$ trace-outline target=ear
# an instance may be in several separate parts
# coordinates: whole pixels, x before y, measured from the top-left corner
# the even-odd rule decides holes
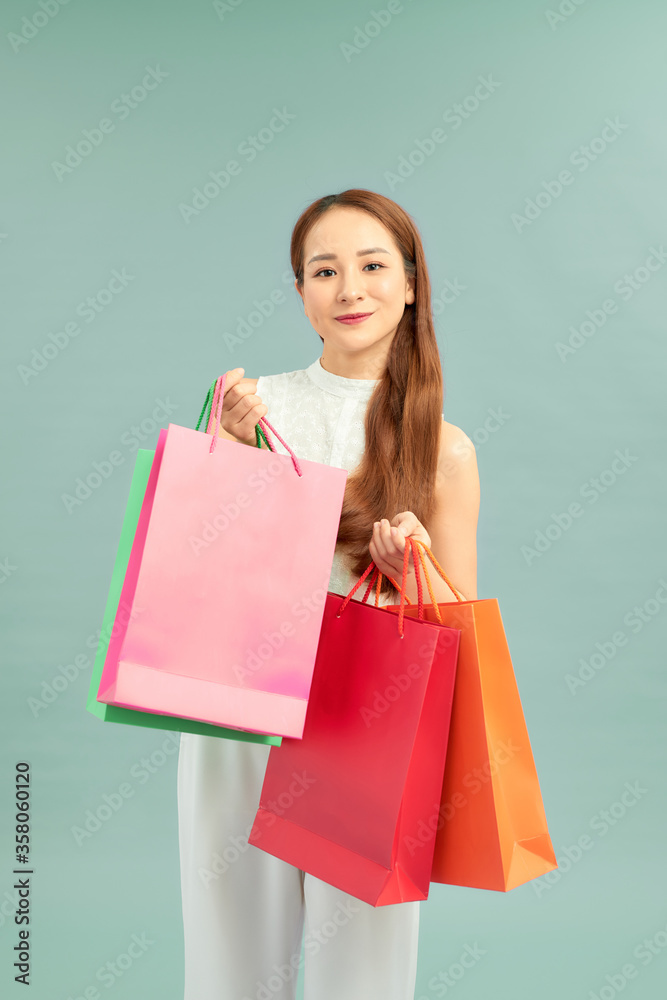
[[[297,279],[294,280],[294,285],[303,302],[303,294],[302,290],[299,286]]]
[[[409,276],[406,280],[406,289],[405,300],[406,304],[414,304],[415,300],[415,276]]]

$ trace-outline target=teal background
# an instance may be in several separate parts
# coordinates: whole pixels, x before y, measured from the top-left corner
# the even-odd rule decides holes
[[[480,473],[479,596],[499,598],[560,869],[552,885],[527,884],[506,894],[435,885],[421,911],[417,1000],[445,995],[436,983],[469,944],[485,953],[446,994],[465,998],[656,998],[667,974],[664,841],[665,583],[665,267],[636,271],[666,238],[665,7],[657,1],[563,3],[558,7],[536,2],[404,2],[379,34],[346,59],[342,49],[384,4],[241,1],[225,10],[210,3],[71,1],[35,31],[21,21],[42,10],[36,0],[2,5],[3,201],[0,229],[5,325],[0,399],[3,431],[1,594],[3,656],[0,907],[0,979],[5,997],[25,995],[13,981],[13,779],[16,760],[29,760],[33,777],[32,988],[34,1000],[78,998],[92,983],[115,998],[182,997],[182,945],[174,752],[142,780],[140,762],[162,746],[166,733],[102,723],[84,710],[90,667],[70,667],[71,682],[43,709],[33,704],[68,664],[92,662],[137,446],[127,431],[146,419],[143,447],[154,448],[160,425],[194,425],[211,379],[240,364],[251,377],[307,367],[322,347],[286,277],[292,225],[312,199],[354,185],[393,196],[413,217],[424,236],[446,385],[445,415],[476,442]],[[39,373],[23,378],[20,369],[75,318],[78,304],[106,287],[114,268],[134,277]],[[234,156],[243,164],[240,174],[187,224],[178,207]],[[78,846],[71,829],[128,780],[136,793],[92,836]],[[60,181],[51,165],[107,116],[114,130]],[[115,450],[123,459],[92,496],[68,511],[61,497]],[[276,106],[296,116],[251,163],[237,155],[239,143],[268,124]],[[95,981],[96,970],[125,950],[133,933],[154,942],[111,987]],[[574,180],[519,231],[511,218],[568,167]],[[237,323],[277,289],[287,297],[239,346],[228,346]],[[439,126],[448,136],[410,175],[393,186],[387,175]],[[120,96],[140,84],[149,66],[168,74],[124,120],[109,109]],[[490,74],[499,86],[457,127],[442,116]],[[556,347],[611,298],[617,310],[562,361]],[[621,630],[627,641],[572,690],[567,681]],[[608,119],[621,121],[621,132],[604,149],[595,143]],[[569,157],[592,142],[597,152],[583,171]],[[616,806],[627,782],[643,789],[632,806]],[[575,502],[581,514],[558,531],[555,521]],[[531,560],[525,552],[551,524],[550,538]],[[630,296],[614,284],[637,271],[637,286]],[[612,985],[627,962],[637,974],[619,989]],[[617,451],[631,455],[623,472],[609,472]],[[571,847],[586,834],[592,845],[574,862]],[[160,399],[174,407],[168,417],[150,422]],[[438,305],[445,282],[466,289]],[[484,429],[491,410],[506,414],[496,430]],[[644,939],[655,940],[655,953],[634,954]],[[616,817],[605,831],[598,814],[611,808]],[[20,30],[34,35],[15,50]]]

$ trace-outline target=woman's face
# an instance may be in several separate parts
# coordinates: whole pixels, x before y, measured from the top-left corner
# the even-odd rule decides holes
[[[311,228],[305,241],[303,289],[296,288],[302,296],[306,316],[323,340],[325,355],[341,360],[351,360],[352,356],[379,361],[384,360],[406,305],[414,303],[414,279],[406,275],[401,254],[388,230],[373,216],[362,210],[337,206],[327,211]],[[344,323],[338,317],[364,313],[370,314],[362,322]]]

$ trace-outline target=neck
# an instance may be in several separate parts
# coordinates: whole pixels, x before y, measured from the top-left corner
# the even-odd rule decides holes
[[[357,352],[353,353],[338,351],[325,344],[320,361],[322,368],[332,374],[351,379],[368,380],[377,380],[381,379],[386,368],[388,349],[379,350],[370,349],[365,352]]]

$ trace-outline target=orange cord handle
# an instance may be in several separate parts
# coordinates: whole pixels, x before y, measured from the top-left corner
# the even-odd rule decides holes
[[[415,548],[418,553],[421,565],[427,585],[432,605],[436,615],[437,621],[441,624],[443,624],[441,615],[437,601],[436,601],[424,556],[423,549],[418,547],[415,543]]]
[[[437,572],[447,584],[455,595],[457,602],[465,602],[466,600],[464,596],[453,584],[447,576],[429,547],[423,542],[415,538],[416,543],[424,548]],[[420,556],[428,585],[429,581],[428,572],[425,561],[423,557],[423,553],[420,550]],[[429,583],[429,592],[432,595],[432,591]]]
[[[418,619],[424,620],[423,589],[419,569],[421,564],[434,612],[439,623],[443,624],[439,606],[434,593],[424,554],[426,552],[436,570],[453,592],[457,602],[465,602],[465,597],[453,584],[447,576],[429,547],[420,540],[407,535],[404,550],[402,581],[401,586],[390,576],[386,577],[399,592],[401,597],[398,618],[399,637],[404,638],[403,622],[405,605],[414,603],[407,596],[406,588],[410,553],[412,553],[418,594]],[[383,576],[376,564],[372,561],[349,593],[344,599],[337,617],[339,617],[357,590],[372,570],[372,574],[362,600],[365,604],[374,583],[376,584],[375,599],[375,606],[379,606],[379,601]]]
[[[419,599],[421,584],[417,561],[414,554],[417,551],[426,582],[434,611],[438,622],[443,624],[438,602],[435,597],[424,554],[425,549],[439,574],[446,582],[456,597],[457,602],[465,602],[465,597],[454,586],[427,545],[419,539],[409,537],[405,540],[410,542],[413,553],[413,561],[415,566],[415,577],[417,584]],[[387,577],[396,589],[400,591],[400,587],[392,577]],[[423,619],[423,605],[420,604],[418,612],[419,619]],[[407,603],[412,604],[409,600],[406,595]]]

